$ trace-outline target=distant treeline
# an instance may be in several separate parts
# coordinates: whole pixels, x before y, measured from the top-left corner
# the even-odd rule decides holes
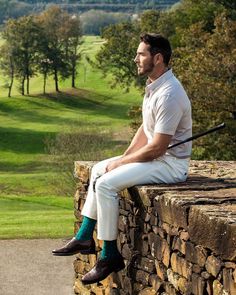
[[[115,5],[120,4],[140,4],[146,6],[151,6],[155,5],[162,4],[170,5],[170,3],[174,3],[179,1],[180,0],[174,1],[176,0],[145,0],[147,1],[139,0],[93,0],[69,0],[65,1],[61,0],[25,0],[21,1],[24,2],[34,4],[43,3],[41,2],[49,3],[53,3],[58,4],[62,3],[75,4],[111,4]]]
[[[134,14],[149,9],[163,9],[167,8],[180,1],[176,0],[166,0],[138,1],[140,0],[132,1],[115,0],[91,1],[87,0],[75,1],[64,1],[60,0],[54,1],[50,1],[43,0],[39,1],[35,0],[22,1],[12,0],[0,0],[0,24],[10,18],[15,18],[33,13],[39,13],[46,9],[48,9],[50,5],[55,4],[59,5],[70,13],[74,13],[79,14],[86,12],[90,10],[102,10],[108,12],[118,12]]]
[[[155,9],[162,10],[170,7],[178,1],[174,0],[165,1],[163,0],[163,2],[158,2],[160,3],[156,4],[155,3],[151,5],[142,3],[142,4],[137,3],[137,4],[128,3],[120,4],[105,3],[81,4],[61,4],[62,7],[70,11],[83,12],[92,9],[103,10],[109,12],[122,12],[137,13],[146,10],[151,9]]]

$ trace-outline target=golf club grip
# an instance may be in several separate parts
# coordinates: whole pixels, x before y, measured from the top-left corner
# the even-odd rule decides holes
[[[167,148],[168,149],[170,149],[177,146],[182,144],[193,140],[208,134],[219,130],[225,127],[225,123],[223,123],[221,124],[216,126],[204,132],[199,133],[191,137],[186,139],[186,140],[180,142],[172,145]]]

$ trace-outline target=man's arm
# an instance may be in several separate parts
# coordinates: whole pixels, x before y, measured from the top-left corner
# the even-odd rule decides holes
[[[159,133],[156,133],[153,138],[152,142],[145,145],[139,149],[131,153],[124,155],[120,158],[116,160],[112,161],[107,165],[106,170],[108,172],[122,165],[135,162],[144,162],[151,161],[165,154],[172,137],[172,135],[163,134]]]
[[[147,138],[145,134],[143,129],[143,125],[141,125],[134,136],[129,146],[125,152],[124,152],[123,156],[127,155],[136,151],[147,144]]]

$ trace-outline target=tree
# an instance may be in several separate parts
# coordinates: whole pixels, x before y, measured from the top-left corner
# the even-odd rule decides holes
[[[54,74],[55,86],[56,91],[59,91],[58,79],[59,79],[58,75],[63,78],[72,77],[72,87],[75,87],[76,72],[77,64],[80,56],[78,52],[78,47],[81,41],[81,27],[79,18],[75,15],[70,15],[57,7],[53,7],[39,16],[38,18],[38,22],[42,32],[42,39],[39,47],[38,66],[38,70],[43,74],[44,82],[43,90],[46,94],[46,82],[48,74]],[[50,22],[51,30],[55,27],[54,34],[47,32],[48,22]],[[52,16],[54,20],[48,18],[51,10],[53,12]],[[55,28],[56,23],[58,23],[57,27]]]
[[[37,17],[37,21],[44,33],[44,39],[40,46],[40,48],[42,59],[41,70],[42,68],[45,75],[45,68],[49,72],[53,74],[55,83],[55,89],[58,93],[59,89],[59,74],[64,78],[69,76],[69,64],[66,59],[66,54],[64,48],[62,31],[65,24],[65,12],[57,6],[52,6]],[[44,61],[48,61],[48,64],[45,64]]]
[[[39,56],[38,62],[37,66],[37,70],[38,69],[41,74],[42,72],[43,78],[43,94],[46,94],[46,87],[48,74],[50,73],[50,69],[51,67],[52,61],[46,58],[44,58],[40,53]]]
[[[204,24],[192,25],[185,33],[182,37],[182,42],[185,46],[177,50],[173,66],[175,70],[185,86],[192,101],[194,124],[194,128],[198,130],[202,129],[206,129],[225,120],[228,127],[223,133],[205,137],[198,141],[198,146],[194,150],[194,155],[198,158],[235,160],[236,140],[236,122],[234,121],[236,112],[236,101],[235,97],[236,89],[236,21],[231,20],[225,12],[215,18],[215,28],[211,34],[204,31]]]
[[[0,67],[5,79],[6,79],[6,86],[8,89],[8,97],[11,97],[11,93],[13,85],[14,79],[15,70],[14,61],[14,57],[13,59],[14,53],[12,52],[12,48],[6,43],[2,45],[0,49]]]
[[[106,74],[111,72],[114,78],[112,86],[114,86],[118,84],[122,85],[127,91],[131,85],[134,81],[138,85],[140,81],[137,77],[136,72],[136,66],[134,62],[134,58],[136,54],[136,51],[139,40],[139,31],[137,27],[132,23],[123,23],[110,26],[103,31],[102,36],[106,41],[99,52],[96,57],[99,68]]]
[[[231,0],[215,0],[216,4],[217,2],[220,3],[227,8],[234,10],[236,9],[236,2]]]
[[[53,74],[55,83],[55,90],[59,92],[59,76],[63,79],[68,78],[71,74],[72,78],[72,87],[75,87],[76,69],[77,62],[79,58],[78,49],[78,45],[80,44],[81,34],[81,28],[79,18],[75,15],[71,16],[56,5],[52,6],[37,17],[37,21],[41,29],[45,33],[40,45],[40,55],[39,70],[44,74],[44,91],[45,93],[46,79],[48,74]]]
[[[173,48],[181,46],[180,42],[183,31],[187,29],[192,25],[201,22],[204,24],[204,31],[212,32],[214,25],[214,20],[216,15],[223,11],[223,7],[213,1],[195,0],[181,0],[180,4],[167,11],[162,11],[159,18],[157,22],[157,27],[159,32],[170,40]]]
[[[74,15],[70,16],[69,14],[65,14],[64,17],[64,24],[65,25],[60,28],[63,41],[65,48],[66,59],[69,61],[69,70],[71,74],[72,80],[72,87],[75,88],[75,81],[77,73],[76,69],[77,67],[77,63],[80,57],[80,55],[78,52],[78,47],[81,43],[81,38],[82,34],[80,20],[78,16]]]
[[[22,17],[16,20],[10,19],[7,23],[5,28],[3,32],[3,37],[6,41],[7,46],[11,49],[11,53],[15,70],[15,74],[18,80],[20,80],[21,86],[21,92],[23,96],[25,93],[25,81],[27,82],[26,87],[27,94],[29,94],[29,83],[30,79],[35,73],[34,68],[34,64],[39,40],[38,37],[38,27],[34,20],[33,16],[25,16],[27,17]]]
[[[141,14],[140,21],[140,31],[143,32],[158,32],[158,20],[160,16],[160,12],[156,10],[147,10]]]

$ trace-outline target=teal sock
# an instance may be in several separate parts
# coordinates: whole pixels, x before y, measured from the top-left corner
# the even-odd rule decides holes
[[[92,239],[93,235],[93,232],[97,221],[88,217],[84,216],[80,228],[75,237],[78,240],[84,240],[84,241]]]
[[[113,240],[111,241],[104,241],[102,251],[100,257],[102,259],[108,259],[116,257],[120,255],[120,254],[117,247],[117,240]]]

